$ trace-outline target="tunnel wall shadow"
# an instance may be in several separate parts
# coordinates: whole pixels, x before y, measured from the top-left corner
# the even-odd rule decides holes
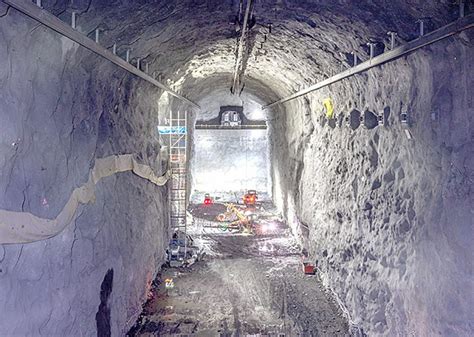
[[[113,282],[114,274],[113,269],[109,269],[104,277],[103,281],[101,285],[100,296],[100,302],[96,316],[97,333],[97,337],[111,337],[111,311],[108,300],[112,292],[113,286]]]

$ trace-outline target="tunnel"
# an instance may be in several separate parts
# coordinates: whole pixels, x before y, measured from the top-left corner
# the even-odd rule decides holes
[[[135,0],[1,0],[0,13],[0,336],[472,336],[474,332],[473,206],[474,154],[474,2],[470,0]],[[174,267],[172,242],[180,248],[184,241],[184,262]]]

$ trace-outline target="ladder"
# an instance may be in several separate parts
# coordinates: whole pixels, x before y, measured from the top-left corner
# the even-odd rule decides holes
[[[170,110],[169,125],[169,167],[171,171],[171,176],[169,186],[169,221],[172,231],[179,230],[187,234],[186,214],[187,206],[187,113],[178,111],[174,114]]]

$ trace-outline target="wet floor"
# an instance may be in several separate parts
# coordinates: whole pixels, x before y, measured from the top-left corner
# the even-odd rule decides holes
[[[348,326],[337,307],[324,290],[317,275],[305,275],[302,270],[300,254],[300,249],[282,223],[278,223],[277,227],[264,235],[250,235],[203,227],[191,229],[197,245],[205,252],[204,257],[191,267],[178,269],[164,268],[156,280],[152,297],[146,305],[140,321],[131,332],[131,336],[347,336]],[[166,289],[165,279],[172,280],[173,289]]]

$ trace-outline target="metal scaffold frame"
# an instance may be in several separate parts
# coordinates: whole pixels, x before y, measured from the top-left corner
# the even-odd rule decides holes
[[[187,112],[181,113],[178,111],[175,117],[170,110],[169,125],[169,167],[171,171],[171,175],[169,187],[169,221],[172,231],[179,230],[183,232],[187,235],[186,213],[187,207]],[[186,253],[187,243],[185,249],[185,257]]]

